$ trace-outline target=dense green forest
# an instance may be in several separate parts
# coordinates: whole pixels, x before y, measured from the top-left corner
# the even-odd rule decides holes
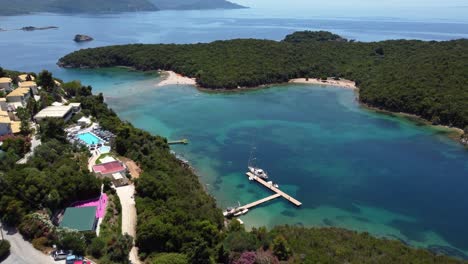
[[[366,233],[360,233],[334,228],[308,228],[287,226],[277,227],[269,231],[264,228],[255,228],[248,233],[236,219],[225,224],[220,210],[211,196],[206,193],[193,171],[171,154],[166,138],[152,135],[123,121],[106,105],[102,94],[93,95],[91,86],[82,86],[79,81],[62,84],[63,89],[57,93],[73,102],[82,102],[82,115],[93,115],[104,129],[112,131],[117,136],[113,143],[113,148],[118,154],[132,159],[138,163],[143,171],[139,179],[135,180],[137,194],[136,201],[138,217],[136,244],[140,250],[140,257],[147,263],[182,263],[206,264],[216,263],[303,263],[466,263],[446,256],[439,256],[426,250],[412,248],[398,241],[375,238]],[[18,147],[19,143],[10,143],[3,147],[7,154],[0,162],[0,214],[2,223],[17,226],[22,235],[40,249],[56,244],[60,247],[73,249],[76,253],[91,256],[100,263],[128,263],[128,255],[133,239],[127,235],[121,235],[121,208],[119,200],[107,181],[102,182],[90,174],[87,169],[88,152],[86,148],[70,144],[65,140],[64,123],[50,118],[40,124],[38,133],[43,143],[36,149],[33,157],[25,164],[15,164],[24,149]],[[99,238],[92,233],[67,232],[55,227],[50,219],[53,214],[73,202],[96,197],[99,193],[101,183],[109,196],[109,203]],[[38,81],[46,87],[47,80],[53,78],[49,72],[44,71],[37,76]],[[15,77],[17,72],[5,71],[0,68],[0,74]],[[49,90],[50,96],[54,97],[55,90]],[[45,107],[40,105],[33,112]]]
[[[93,67],[130,66],[140,70],[172,70],[191,77],[196,77],[198,85],[206,88],[219,89],[234,89],[240,87],[253,87],[266,84],[281,83],[297,77],[316,78],[334,77],[355,80],[360,90],[360,101],[371,106],[395,112],[403,112],[418,115],[436,124],[452,125],[464,129],[468,124],[468,40],[458,40],[439,42],[433,41],[429,42],[414,40],[393,40],[368,43],[349,41],[330,33],[318,32],[298,32],[288,36],[281,42],[267,40],[241,39],[208,43],[182,45],[160,44],[149,45],[139,44],[105,47],[81,50],[70,54],[60,59],[59,64],[65,67]]]

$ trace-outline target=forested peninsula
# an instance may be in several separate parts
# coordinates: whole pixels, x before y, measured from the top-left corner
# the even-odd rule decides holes
[[[195,77],[199,86],[211,89],[234,89],[286,82],[294,78],[342,78],[355,81],[360,90],[359,101],[370,106],[395,112],[401,112],[418,115],[434,124],[453,126],[463,129],[468,126],[468,39],[448,41],[391,40],[378,42],[356,42],[328,32],[314,32],[306,31],[293,33],[281,41],[250,39],[238,39],[205,43],[180,45],[172,44],[135,44],[86,49],[74,52],[60,59],[58,64],[64,67],[98,67],[129,66],[141,70],[171,70],[190,77]]]
[[[8,0],[0,0],[0,15],[15,15],[41,12],[70,14],[71,13],[106,13],[129,12],[168,10],[191,10],[214,9],[235,9],[244,7],[225,0],[101,0],[97,1],[93,0],[41,0],[18,0],[14,1]]]
[[[84,116],[91,116],[101,127],[114,133],[116,137],[111,144],[115,155],[127,157],[135,161],[143,171],[138,179],[132,179],[137,191],[135,199],[138,217],[135,243],[139,248],[139,258],[146,263],[164,264],[259,263],[460,263],[468,263],[460,259],[467,258],[461,251],[440,246],[429,250],[413,248],[399,241],[373,237],[367,233],[362,233],[336,228],[307,228],[296,226],[281,226],[268,230],[262,227],[247,231],[236,219],[225,223],[220,209],[216,205],[214,198],[207,194],[193,171],[171,153],[166,139],[146,132],[121,119],[105,104],[103,94],[92,95],[92,88],[75,81],[55,86],[51,73],[44,71],[38,75],[30,73],[42,87],[40,101],[29,100],[28,107],[20,110],[22,119],[26,124],[40,110],[50,105],[59,97],[71,102],[81,103],[82,112],[65,123],[59,119],[48,118],[39,123],[37,133],[42,143],[24,165],[15,162],[28,151],[32,131],[25,124],[20,135],[5,139],[1,148],[6,154],[0,161],[0,218],[3,224],[18,228],[19,232],[38,249],[45,250],[55,244],[91,258],[100,263],[129,264],[128,255],[133,242],[130,236],[121,234],[121,205],[109,181],[98,179],[88,171],[89,150],[82,145],[72,144],[66,139],[65,126],[77,126],[77,120]],[[75,201],[96,197],[100,191],[100,185],[109,196],[110,204],[100,229],[100,234],[62,229],[51,222],[52,217]],[[0,77],[6,77],[16,80],[21,73],[0,69]],[[438,253],[456,255],[459,259],[445,256]],[[0,258],[4,255],[0,247]],[[1,247],[9,244],[1,242]]]

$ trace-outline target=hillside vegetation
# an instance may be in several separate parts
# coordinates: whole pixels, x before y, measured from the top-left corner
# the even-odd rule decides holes
[[[253,263],[344,263],[467,263],[460,260],[435,254],[427,250],[412,248],[398,241],[375,238],[366,233],[361,233],[335,228],[309,228],[285,226],[277,227],[270,231],[261,227],[248,232],[234,219],[226,226],[220,210],[211,196],[207,194],[194,172],[170,153],[167,139],[150,134],[123,121],[105,104],[103,94],[93,95],[91,86],[82,86],[80,82],[63,83],[59,93],[71,102],[81,102],[82,114],[94,116],[104,129],[112,131],[117,136],[112,146],[117,154],[130,158],[139,164],[143,172],[136,181],[136,202],[138,217],[136,244],[145,263],[200,264],[223,263],[228,264]],[[106,180],[100,181],[87,170],[87,162],[90,154],[86,147],[71,144],[65,140],[64,121],[48,119],[39,124],[39,135],[43,144],[36,148],[34,154],[26,164],[15,164],[23,150],[16,145],[25,145],[25,141],[15,137],[8,140],[1,147],[7,153],[0,161],[0,220],[5,224],[17,227],[26,240],[31,240],[35,248],[44,249],[56,244],[61,248],[73,249],[75,253],[91,255],[101,263],[128,263],[128,253],[132,244],[131,236],[121,234],[121,208],[120,203]],[[99,196],[101,183],[109,196],[109,205],[98,237],[93,233],[68,232],[54,226],[50,219],[52,215],[74,202]],[[48,99],[35,104],[30,100],[28,110],[31,115],[50,104]],[[1,69],[0,76],[15,77],[20,73]],[[0,258],[8,252],[7,245],[0,243]],[[42,97],[53,97],[54,91],[42,90]],[[50,73],[44,71],[36,78],[42,82]],[[438,252],[454,253],[441,247]],[[76,115],[67,125],[77,120]],[[460,253],[461,258],[467,257]]]
[[[436,124],[442,124],[465,128],[468,124],[468,40],[459,40],[439,42],[433,41],[429,42],[413,40],[394,40],[365,43],[348,41],[336,35],[325,32],[298,32],[288,36],[281,42],[267,40],[239,39],[201,44],[178,45],[172,44],[136,44],[104,47],[77,51],[60,59],[59,64],[66,67],[97,67],[130,66],[140,70],[172,70],[191,77],[196,77],[200,86],[213,89],[235,89],[239,87],[255,87],[261,85],[285,82],[295,77],[318,78],[334,77],[355,80],[360,90],[360,101],[371,106],[395,112],[403,112],[418,115]]]
[[[243,8],[242,6],[234,4],[225,0],[137,0],[101,0],[97,1],[93,0],[17,0],[13,1],[9,0],[0,0],[0,15],[13,15],[33,13],[38,12],[61,13],[105,13],[124,12],[153,11],[167,9],[192,9],[196,10],[201,9],[226,9]]]

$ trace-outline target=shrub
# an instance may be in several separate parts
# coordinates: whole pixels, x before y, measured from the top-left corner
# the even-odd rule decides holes
[[[0,241],[0,262],[7,258],[9,256],[10,252],[10,244],[7,240],[4,240]]]
[[[151,263],[156,264],[187,264],[189,263],[187,258],[186,255],[182,254],[174,253],[166,253],[168,254],[163,254],[159,255],[155,258],[153,260]]]
[[[243,253],[242,253],[239,259],[233,262],[233,264],[252,264],[256,263],[256,253],[254,252],[245,252]]]
[[[289,258],[292,254],[291,249],[290,249],[288,244],[284,237],[281,235],[274,239],[273,244],[273,250],[274,254],[278,257],[279,260],[288,260]]]
[[[33,247],[41,251],[44,251],[47,247],[49,243],[49,240],[45,237],[40,237],[32,240],[32,243]]]
[[[92,255],[92,256],[96,258],[100,258],[103,254],[104,253],[105,243],[102,239],[97,237],[98,238],[94,238],[91,243],[88,247],[88,253]]]

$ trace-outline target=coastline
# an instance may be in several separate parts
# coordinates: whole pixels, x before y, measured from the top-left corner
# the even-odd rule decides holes
[[[468,145],[466,145],[461,141],[461,137],[464,133],[463,129],[456,127],[452,127],[445,125],[435,125],[426,119],[425,119],[418,115],[401,112],[394,112],[379,108],[368,105],[359,101],[358,102],[361,107],[374,112],[382,114],[390,115],[408,120],[415,123],[419,123],[432,128],[432,129],[443,130],[447,135],[451,139],[456,141],[463,146],[468,147]]]
[[[192,85],[202,92],[215,93],[231,93],[257,90],[271,87],[275,85],[288,84],[305,84],[327,86],[339,88],[349,89],[357,91],[358,102],[360,106],[372,111],[385,114],[389,114],[404,118],[414,122],[419,122],[434,129],[445,130],[449,138],[456,141],[463,146],[468,146],[462,142],[461,138],[464,133],[463,129],[456,127],[452,127],[444,125],[434,125],[429,121],[417,115],[401,112],[394,112],[367,105],[359,100],[359,89],[355,82],[350,80],[344,79],[336,80],[333,78],[328,78],[327,80],[323,80],[316,78],[299,78],[291,79],[286,83],[270,84],[262,85],[255,87],[241,87],[234,89],[213,89],[202,87],[197,84],[196,79],[183,76],[173,71],[158,71],[163,75],[165,75],[163,80],[155,86],[160,87],[170,85]]]
[[[192,85],[196,86],[197,85],[196,80],[195,78],[190,78],[177,73],[173,71],[159,71],[161,74],[162,81],[156,84],[157,87],[167,86],[170,85]]]
[[[344,79],[336,80],[332,78],[328,78],[327,80],[323,80],[316,78],[295,78],[297,79],[292,79],[287,83],[298,84],[310,84],[328,86],[333,86],[351,89],[356,90],[358,90],[358,87],[357,87],[355,82],[353,81]]]

